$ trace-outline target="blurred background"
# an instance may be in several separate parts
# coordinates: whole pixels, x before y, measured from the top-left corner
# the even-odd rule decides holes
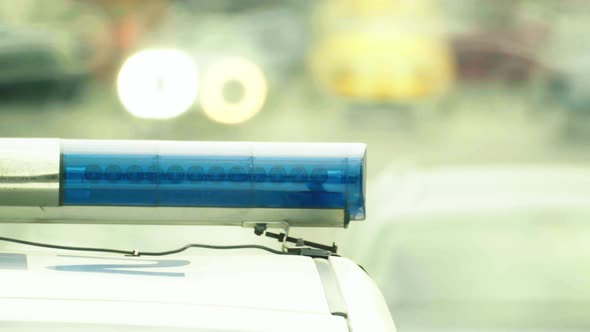
[[[175,0],[24,0],[0,2],[0,137],[257,141],[363,142],[368,144],[368,219],[345,230],[306,230],[297,232],[319,242],[338,242],[342,253],[363,265],[382,289],[400,331],[579,331],[590,329],[590,167],[590,53],[586,33],[590,27],[590,3],[585,1],[385,0],[227,0],[205,1]],[[166,249],[202,238],[218,243],[259,241],[248,231],[181,227],[1,225],[4,235],[60,244]]]

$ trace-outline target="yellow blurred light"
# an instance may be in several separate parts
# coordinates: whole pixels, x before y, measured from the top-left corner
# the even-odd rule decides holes
[[[392,38],[387,40],[351,34],[340,36],[334,36],[317,49],[311,64],[318,82],[329,90],[344,96],[396,100],[409,100],[434,95],[444,90],[451,84],[453,75],[453,63],[448,46],[442,42],[434,39],[417,36],[410,38]]]
[[[198,91],[199,76],[197,68],[192,58],[187,54],[177,50],[169,49],[159,49],[157,50],[147,50],[134,54],[125,61],[118,75],[117,84],[119,99],[128,112],[137,117],[155,119],[167,119],[175,117],[187,111],[195,101]]]
[[[200,103],[205,114],[214,121],[226,124],[237,124],[248,120],[258,113],[264,105],[267,94],[267,82],[264,74],[261,68],[256,64],[246,59],[235,57],[227,57],[211,65],[208,69],[203,78],[201,92]],[[234,101],[229,100],[224,94],[224,87],[232,83],[236,83],[241,85],[243,89],[241,96],[238,100]]]
[[[318,84],[327,91],[345,97],[386,101],[408,101],[440,95],[452,85],[455,70],[453,54],[449,44],[442,34],[441,13],[437,11],[433,0],[330,0],[324,2],[318,8],[316,15],[318,38],[310,53],[309,62],[310,71]]]

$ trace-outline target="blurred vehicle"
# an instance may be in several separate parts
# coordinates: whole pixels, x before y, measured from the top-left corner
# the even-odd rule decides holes
[[[567,115],[563,132],[566,137],[585,141],[590,135],[590,52],[583,41],[585,37],[585,28],[590,18],[590,14],[583,3],[571,1],[566,3],[564,7],[555,11],[555,28],[550,42],[547,46],[546,55],[547,60],[555,70],[547,84],[547,101],[552,102],[565,111]]]
[[[108,53],[104,54],[100,64],[97,69],[99,74],[108,78],[115,73],[118,68],[129,54],[137,50],[142,38],[157,30],[170,14],[168,8],[172,5],[170,0],[152,0],[148,1],[128,0],[84,0],[86,7],[100,14],[103,24],[100,30],[92,32],[100,37],[95,40],[96,48],[102,50],[108,50]]]
[[[525,83],[538,79],[540,74],[548,70],[542,59],[538,54],[541,46],[547,41],[548,33],[546,28],[538,27],[523,30],[515,28],[502,31],[481,31],[469,34],[463,34],[455,36],[452,41],[452,45],[456,58],[457,80],[475,81],[501,80],[506,82]]]
[[[139,1],[126,1],[127,14],[117,19],[131,27],[138,24],[132,39],[127,48],[126,61],[122,63],[121,73],[134,57],[142,53],[163,49],[175,52],[182,52],[191,57],[197,69],[199,93],[190,108],[199,108],[203,115],[214,121],[225,124],[238,124],[248,120],[261,111],[276,94],[267,87],[291,84],[288,78],[302,69],[306,38],[305,22],[302,13],[305,3],[294,2],[290,4],[298,10],[286,10],[275,3],[221,1],[216,5],[192,1],[157,2],[160,7],[164,7],[175,19],[160,19],[156,17],[146,23],[148,14],[140,15],[133,12],[130,8],[144,9]],[[144,84],[150,71],[162,71],[166,61],[158,61],[142,72]],[[144,104],[159,104],[140,96],[148,94],[156,100],[157,94],[142,90],[138,95]],[[157,113],[169,113],[170,107],[164,106]],[[229,15],[219,15],[220,8],[227,11]],[[141,90],[139,83],[133,88]],[[144,110],[152,106],[141,106]],[[104,6],[112,11],[111,5]],[[125,36],[122,29],[119,34]],[[135,115],[145,112],[140,110]]]
[[[82,56],[84,45],[57,33],[49,31],[43,31],[19,28],[8,25],[0,25],[0,38],[0,95],[3,101],[12,100],[32,100],[45,97],[71,98],[79,93],[89,75],[89,69]]]
[[[364,262],[364,267],[374,275],[396,317],[398,328],[425,331],[471,330],[502,331],[506,330],[531,331],[542,329],[546,331],[584,330],[590,327],[586,308],[590,305],[590,288],[584,277],[590,267],[586,260],[589,255],[587,219],[590,215],[590,172],[587,167],[570,165],[492,165],[422,168],[414,169],[393,163],[374,180],[371,192],[373,217],[369,226],[351,234],[350,242],[369,241],[382,250],[355,250],[345,254],[357,261]]]
[[[317,9],[315,20],[316,26],[314,46],[309,57],[310,69],[314,78],[320,86],[331,93],[355,99],[386,101],[409,101],[438,95],[445,91],[453,80],[454,68],[452,53],[445,39],[440,33],[440,16],[432,2],[426,0],[416,1],[398,0],[394,1],[378,0],[363,1],[353,0],[344,1],[324,1]]]

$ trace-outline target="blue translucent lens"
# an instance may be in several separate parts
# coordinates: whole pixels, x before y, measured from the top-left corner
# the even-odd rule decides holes
[[[157,142],[144,142],[138,143],[112,142],[106,145],[89,141],[65,141],[62,146],[62,200],[64,205],[135,206],[233,207],[244,208],[302,208],[347,209],[350,220],[364,219],[364,146],[358,151],[359,144],[354,144],[356,153],[329,153],[324,157],[317,151],[306,156],[305,151],[313,152],[315,144],[288,145],[283,156],[275,143],[271,152],[265,153],[265,145],[260,143],[245,143],[243,148],[235,143],[218,143],[210,148],[202,143],[196,144],[180,143],[172,149],[167,149],[173,142],[160,147]],[[346,144],[333,145],[341,150]]]

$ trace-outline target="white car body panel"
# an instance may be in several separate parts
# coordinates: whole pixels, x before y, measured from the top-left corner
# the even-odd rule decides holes
[[[8,331],[62,330],[89,331],[100,331],[114,328],[133,331],[138,327],[170,331],[187,328],[198,331],[395,331],[394,327],[382,297],[378,291],[359,294],[365,290],[376,290],[374,284],[359,267],[346,259],[335,257],[329,260],[337,279],[343,283],[336,288],[341,289],[343,301],[354,311],[347,310],[352,319],[347,320],[347,315],[332,315],[321,276],[312,258],[298,256],[268,255],[170,256],[153,258],[62,252],[58,254],[5,252],[0,254],[0,305],[0,327]],[[373,305],[356,301],[375,301]],[[376,324],[375,319],[389,322]]]

